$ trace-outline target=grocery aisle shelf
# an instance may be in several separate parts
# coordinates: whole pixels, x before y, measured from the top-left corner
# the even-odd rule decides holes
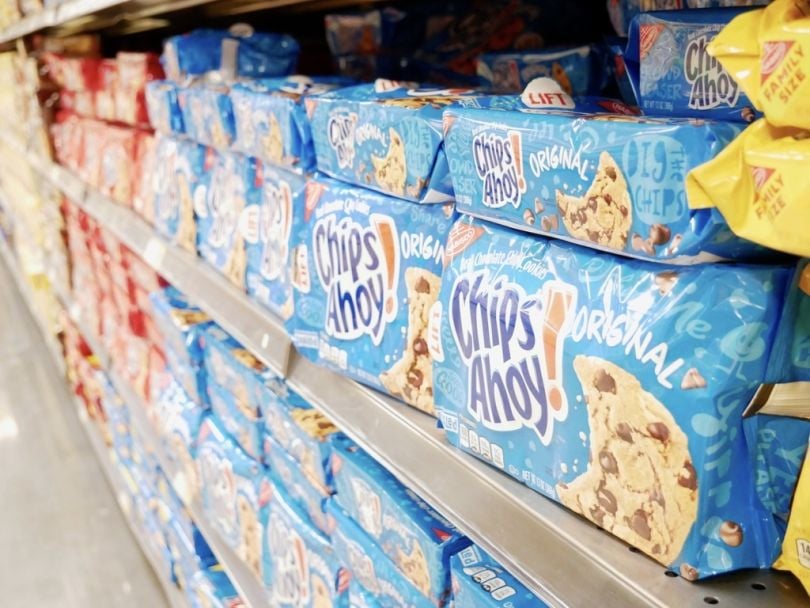
[[[726,604],[738,607],[772,605],[788,608],[807,605],[803,590],[794,578],[765,570],[739,573],[696,584],[666,574],[663,568],[590,523],[447,443],[432,418],[293,354],[286,377],[292,386],[330,417],[334,422],[414,491],[430,503],[552,606],[590,606],[597,597],[601,606],[671,606],[674,598],[682,605]],[[194,300],[202,296],[201,307],[228,330],[236,320],[244,329],[237,337],[258,357],[278,371],[281,358],[277,350],[268,350],[268,341],[281,339],[283,328],[271,314],[260,309],[249,323],[233,318],[234,310],[253,309],[246,295],[233,288],[209,291],[215,284],[213,270],[154,235],[154,231],[132,211],[87,189],[67,169],[39,162],[42,174],[52,176],[52,181],[173,283],[175,278],[165,273],[166,268],[186,271],[177,286]],[[251,331],[250,323],[258,323],[259,331]]]
[[[155,455],[159,464],[170,480],[175,481],[177,473],[165,453],[159,437],[146,415],[146,408],[144,402],[119,375],[109,367],[109,357],[101,342],[82,320],[79,309],[68,299],[63,299],[62,303],[84,338],[105,369],[116,391],[126,405],[130,415],[130,422],[137,430],[138,434]],[[259,608],[266,605],[265,593],[261,584],[209,523],[198,500],[194,499],[187,507],[192,519],[197,526],[244,601],[247,608]]]
[[[98,461],[122,511],[133,535],[159,581],[171,608],[188,608],[189,604],[179,589],[165,577],[160,561],[152,547],[146,543],[147,533],[131,518],[131,503],[128,499],[129,493],[123,480],[113,465],[110,451],[101,438],[97,429],[93,428],[89,418],[80,401],[74,398],[69,400],[73,403],[80,422],[96,455]],[[70,388],[66,383],[64,371],[65,365],[61,351],[52,346],[53,338],[44,328],[35,310],[31,307],[32,303],[27,285],[21,275],[18,267],[4,239],[0,239],[0,252],[6,265],[14,279],[45,342],[59,375],[52,379],[53,384],[65,383],[66,392],[70,395]]]

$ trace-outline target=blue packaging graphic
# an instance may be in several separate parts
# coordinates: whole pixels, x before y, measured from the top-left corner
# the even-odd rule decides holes
[[[436,605],[443,605],[449,597],[449,556],[470,543],[452,525],[348,438],[342,437],[333,441],[334,453],[332,463],[336,493],[334,500],[373,540],[416,588]]]
[[[746,9],[714,9],[685,11],[646,13],[635,18],[631,26],[626,54],[626,63],[639,104],[645,114],[730,120],[746,123],[753,121],[756,115],[753,106],[733,78],[707,50],[709,44],[725,25]]]
[[[267,163],[299,172],[311,171],[315,166],[315,156],[310,125],[304,105],[305,98],[353,84],[351,80],[338,77],[318,77],[293,76],[285,78],[255,80],[235,84],[230,92],[236,126],[234,149],[258,158]]]
[[[222,70],[226,72],[233,72],[232,76],[254,78],[283,76],[294,72],[300,50],[298,42],[292,36],[248,31],[229,32],[224,30],[200,29],[181,35],[170,37],[164,41],[163,54],[161,60],[168,78],[181,83],[189,76],[199,76],[212,71]]]
[[[546,608],[547,604],[538,598],[490,556],[477,546],[472,545],[452,556],[450,562],[451,567],[454,608]]]
[[[760,502],[787,523],[797,480],[807,451],[810,434],[810,420],[761,414],[744,419],[744,429],[748,443],[751,448],[755,469],[756,489]]]
[[[306,516],[297,509],[279,486],[272,484],[267,503],[263,511],[265,533],[263,547],[263,580],[267,591],[269,604],[281,608],[321,608],[346,606],[348,597],[348,578],[341,572],[342,568],[328,539],[307,523]]]
[[[306,100],[307,111],[311,121],[318,170],[338,179],[411,201],[427,203],[452,201],[452,188],[446,158],[442,146],[442,109],[454,103],[476,103],[471,91],[456,89],[411,88],[413,84],[378,79],[374,84],[362,85],[335,90]]]
[[[208,397],[212,412],[222,426],[248,456],[258,461],[262,461],[263,451],[262,430],[263,426],[258,414],[258,407],[254,404],[245,403],[235,398],[229,391],[210,381],[207,384]]]
[[[336,526],[332,538],[332,543],[338,559],[350,571],[352,583],[356,582],[366,591],[366,595],[376,599],[373,605],[417,608],[430,608],[438,605],[419,592],[365,532],[330,499],[328,506],[329,513],[335,518]]]
[[[452,223],[453,211],[451,205],[418,205],[323,178],[308,181],[303,221],[294,237],[293,274],[295,314],[287,326],[296,346],[303,355],[372,387],[383,390],[417,408],[430,413],[434,410],[430,355],[426,346],[428,323],[427,312],[437,296],[443,264],[445,239]]]
[[[247,259],[245,275],[246,290],[250,296],[284,320],[289,319],[293,313],[291,238],[296,226],[303,214],[304,202],[305,178],[290,172],[264,164],[261,173],[261,185],[257,204],[246,206],[241,225]]]
[[[159,136],[156,151],[155,203],[154,222],[156,230],[175,244],[192,253],[196,253],[196,227],[194,213],[194,191],[208,168],[206,147],[189,141]]]
[[[767,381],[767,361],[778,323],[792,323],[782,316],[783,298],[793,271],[781,267],[732,265],[664,266],[599,253],[564,242],[526,235],[465,217],[456,224],[448,240],[448,258],[439,305],[438,344],[434,344],[434,383],[440,420],[450,442],[488,462],[541,493],[567,506],[670,568],[693,580],[735,569],[769,566],[779,551],[780,530],[772,514],[755,496],[753,469],[742,427],[742,414],[760,384]]]
[[[477,71],[484,85],[499,93],[519,93],[536,77],[547,77],[556,80],[567,94],[577,97],[598,95],[607,85],[609,75],[607,50],[598,45],[586,45],[577,47],[558,47],[526,52],[485,53],[479,57]]]
[[[179,87],[177,91],[179,106],[181,110],[186,134],[193,141],[222,150],[227,149],[231,144],[234,138],[235,128],[233,110],[229,93],[229,86],[222,84],[195,83],[188,86]]]
[[[701,9],[748,6],[760,6],[765,5],[771,0],[607,0],[608,11],[613,27],[619,35],[626,36],[631,27],[631,22],[636,16],[646,12],[657,11],[679,11],[679,9]]]
[[[200,486],[201,503],[209,523],[214,526],[221,537],[237,554],[255,576],[261,580],[263,526],[260,512],[266,502],[269,489],[266,473],[261,465],[246,455],[223,431],[211,417],[206,417],[201,426],[196,457]]]
[[[512,110],[451,109],[445,112],[446,133],[445,142],[456,194],[457,210],[516,228],[572,241],[595,248],[641,258],[684,264],[725,259],[743,259],[767,256],[767,250],[734,236],[719,211],[689,209],[684,181],[689,170],[711,159],[741,131],[735,123],[650,118],[549,110],[533,111],[515,97]]]
[[[326,501],[330,493],[318,485],[313,484],[309,479],[309,475],[302,468],[300,463],[267,434],[264,438],[264,456],[268,466],[271,470],[273,479],[276,484],[282,487],[288,497],[302,513],[308,517],[308,523],[316,528],[324,534],[330,535],[334,527],[332,519],[326,514]]]
[[[245,240],[242,228],[242,218],[248,208],[258,206],[262,199],[260,169],[256,160],[228,151],[216,153],[212,169],[196,190],[194,196],[194,207],[197,220],[197,248],[200,256],[238,287],[244,290],[247,259]]]
[[[794,279],[788,294],[784,316],[794,320],[793,324],[780,324],[775,345],[772,353],[769,368],[769,376],[774,383],[785,383],[797,381],[810,382],[810,259],[805,258],[798,261]]]
[[[174,82],[167,80],[153,80],[146,83],[145,88],[145,98],[150,125],[158,132],[166,135],[181,134],[185,132],[183,118],[178,99],[178,87]]]
[[[192,594],[192,606],[202,608],[234,608],[242,605],[242,601],[232,583],[220,565],[199,571],[192,576],[190,584],[190,590]]]

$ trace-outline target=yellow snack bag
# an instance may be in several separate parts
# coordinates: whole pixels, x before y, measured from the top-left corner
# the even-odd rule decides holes
[[[810,132],[790,127],[774,127],[763,118],[751,125],[715,158],[691,171],[686,179],[687,196],[691,209],[717,207],[734,233],[743,238],[771,248],[801,256],[810,256]]]
[[[795,492],[793,499],[791,512],[785,537],[783,542],[781,555],[774,564],[774,568],[792,572],[801,582],[810,595],[810,450],[808,450]]]
[[[730,22],[707,47],[708,53],[718,59],[722,65],[735,79],[752,102],[772,124],[779,126],[794,126],[810,129],[810,0],[776,0],[766,8],[745,13]]]

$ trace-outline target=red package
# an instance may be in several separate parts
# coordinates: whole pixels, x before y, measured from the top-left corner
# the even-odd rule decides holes
[[[105,126],[104,131],[104,139],[99,178],[99,190],[105,195],[120,203],[127,205],[131,205],[132,195],[133,171],[135,163],[135,132],[130,128]]]
[[[99,119],[111,121],[116,120],[115,103],[115,93],[118,81],[118,73],[117,62],[112,59],[105,59],[101,61],[99,68],[99,88],[95,93],[95,107],[96,115]]]
[[[143,89],[135,89],[123,86],[118,86],[115,91],[114,97],[115,107],[115,119],[126,124],[135,125],[148,126],[149,122],[145,97],[145,93]]]
[[[147,83],[152,80],[164,78],[164,73],[158,55],[153,53],[145,53],[119,52],[116,56],[119,78],[121,85],[136,91],[142,91]]]
[[[97,58],[62,58],[58,68],[58,72],[60,80],[56,82],[64,88],[73,91],[94,91],[99,89],[99,70],[102,60]]]
[[[136,161],[135,165],[132,204],[133,210],[150,224],[154,224],[154,181],[156,177],[156,139],[154,134],[140,131],[136,136]]]

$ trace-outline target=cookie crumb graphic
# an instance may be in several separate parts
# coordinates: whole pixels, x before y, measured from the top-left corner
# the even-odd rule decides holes
[[[743,541],[743,534],[742,529],[738,523],[727,520],[720,525],[719,532],[720,539],[727,545],[731,547],[737,547],[741,545]]]
[[[671,232],[669,228],[662,224],[654,224],[650,227],[649,240],[653,245],[658,246],[666,244],[671,239]]]
[[[654,281],[661,296],[666,295],[671,292],[674,287],[677,283],[678,277],[678,273],[673,271],[665,271],[655,275]]]
[[[540,198],[538,196],[534,201],[534,209],[535,213],[540,214],[544,212],[545,208]]]
[[[693,367],[688,369],[681,382],[681,388],[685,390],[705,388],[708,385],[705,379],[696,368]]]
[[[556,231],[559,225],[557,215],[550,215],[548,216],[543,216],[541,220],[541,225],[544,231]]]
[[[529,209],[526,209],[523,214],[523,218],[524,222],[528,225],[533,225],[535,222],[535,216],[533,212]]]
[[[452,203],[448,203],[443,206],[443,212],[445,216],[445,217],[450,218],[452,217],[454,210],[454,206]]]
[[[697,478],[695,469],[691,462],[687,460],[684,463],[678,478],[678,484],[682,487],[686,488],[690,490],[695,490],[697,487]]]
[[[699,576],[698,570],[693,566],[687,563],[682,563],[679,570],[681,577],[689,581],[696,581]]]
[[[631,243],[632,249],[636,251],[640,251],[644,250],[645,245],[644,240],[638,233],[634,233],[631,239]]]
[[[683,238],[681,234],[676,234],[672,239],[669,250],[673,254],[677,253]]]

